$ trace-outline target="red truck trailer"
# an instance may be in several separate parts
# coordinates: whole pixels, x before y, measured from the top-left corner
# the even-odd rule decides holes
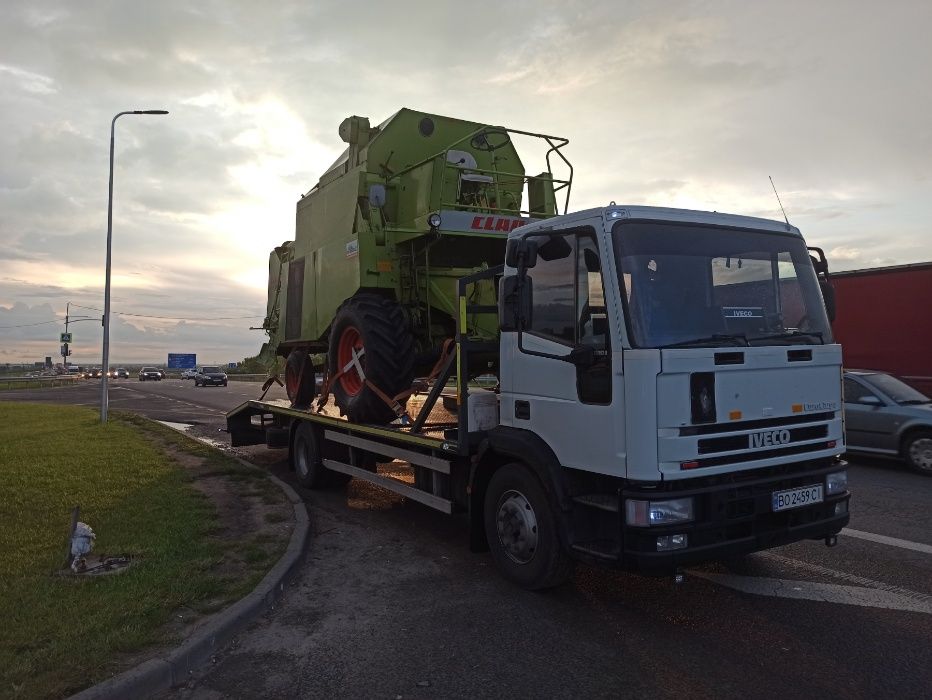
[[[833,324],[834,339],[842,345],[845,368],[882,370],[898,376],[928,395],[932,394],[932,261],[912,264],[847,271],[831,274],[837,302],[837,316]]]

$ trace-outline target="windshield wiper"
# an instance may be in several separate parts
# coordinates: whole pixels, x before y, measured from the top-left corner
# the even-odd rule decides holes
[[[927,404],[932,403],[932,399],[909,399],[907,400],[898,401],[899,405],[923,405]]]
[[[818,331],[808,331],[806,332],[795,330],[785,332],[767,335],[751,337],[749,341],[772,340],[784,339],[789,340],[800,338],[817,338],[820,344],[824,344],[823,333]]]
[[[700,346],[714,344],[729,343],[733,345],[739,345],[750,346],[747,337],[742,334],[712,334],[714,335],[659,346],[660,349]]]

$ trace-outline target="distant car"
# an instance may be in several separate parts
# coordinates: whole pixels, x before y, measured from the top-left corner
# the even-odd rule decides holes
[[[124,368],[117,368],[111,372],[111,377],[118,379],[124,379],[129,377],[128,371]]]
[[[882,372],[865,370],[846,370],[844,374],[844,390],[846,441],[848,450],[903,458],[912,469],[932,477],[932,399],[893,376]]]
[[[226,374],[217,366],[203,366],[198,369],[194,378],[195,386],[206,386],[210,385],[223,386],[227,386],[228,378]]]
[[[151,367],[143,367],[138,374],[139,381],[160,381],[162,377],[158,369]]]
[[[192,368],[190,369],[186,369],[182,372],[181,376],[182,380],[193,379],[197,376],[197,368]]]
[[[101,378],[102,372],[100,368],[91,368],[87,374],[88,378]]]

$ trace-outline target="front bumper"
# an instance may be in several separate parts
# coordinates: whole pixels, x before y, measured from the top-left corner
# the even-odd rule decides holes
[[[227,379],[223,378],[217,378],[205,377],[200,380],[201,385],[215,385],[219,386],[223,385],[227,383]]]
[[[818,466],[785,465],[781,468],[739,473],[676,484],[666,483],[670,488],[662,491],[631,488],[622,491],[622,498],[675,498],[691,496],[695,499],[695,522],[678,525],[646,528],[622,526],[622,544],[619,563],[625,569],[649,575],[668,575],[683,567],[707,561],[731,558],[806,539],[821,539],[838,533],[849,521],[848,504],[850,492],[826,496],[822,503],[773,513],[771,500],[773,492],[825,482],[825,474],[843,469],[845,464],[836,462],[822,463]],[[657,536],[687,534],[688,548],[667,552],[657,552]],[[842,512],[836,514],[836,506],[840,503]]]

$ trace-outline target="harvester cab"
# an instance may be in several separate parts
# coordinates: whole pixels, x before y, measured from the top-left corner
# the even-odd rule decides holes
[[[460,279],[503,263],[507,233],[531,221],[567,212],[573,169],[562,151],[567,139],[402,109],[374,128],[366,117],[350,116],[338,128],[346,149],[297,205],[295,240],[275,249],[270,258],[269,299],[265,328],[270,338],[266,354],[285,358],[285,386],[294,406],[308,406],[315,392],[315,372],[325,372],[338,406],[350,419],[361,422],[389,422],[409,393],[413,378],[430,372],[455,334],[460,313],[457,284]],[[496,281],[484,278],[472,284],[464,332],[468,337],[497,342]],[[529,176],[515,143],[539,144],[535,164],[538,174]],[[498,353],[490,353],[486,369],[494,370]]]

